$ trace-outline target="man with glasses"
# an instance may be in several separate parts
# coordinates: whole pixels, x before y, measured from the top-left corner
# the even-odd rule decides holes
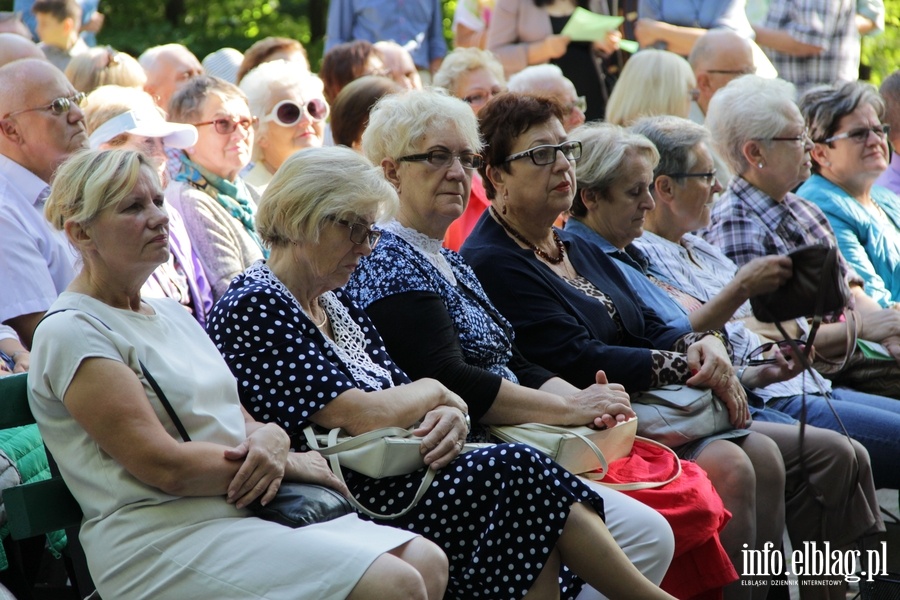
[[[715,29],[707,32],[696,42],[688,58],[697,82],[690,108],[689,119],[698,124],[703,125],[710,100],[717,91],[736,78],[746,74],[756,73],[751,42],[734,31],[726,29]],[[731,172],[726,163],[714,151],[713,156],[718,181],[721,186],[726,185],[731,176]]]
[[[529,66],[510,77],[508,84],[508,91],[520,93],[538,94],[551,97],[560,102],[567,109],[563,124],[564,129],[568,132],[584,123],[586,119],[585,114],[587,107],[585,96],[579,97],[572,81],[565,77],[562,71],[558,66],[550,64]]]
[[[25,346],[30,347],[33,330],[45,311],[74,277],[74,254],[61,233],[53,232],[43,216],[43,204],[49,192],[49,183],[56,168],[73,153],[88,146],[81,105],[85,96],[75,91],[62,72],[45,60],[26,59],[0,67],[0,239],[2,243],[0,264],[0,321],[14,328]]]

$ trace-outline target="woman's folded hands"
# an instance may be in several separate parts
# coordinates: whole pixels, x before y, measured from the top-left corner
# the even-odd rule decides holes
[[[239,508],[244,507],[260,496],[262,504],[266,504],[275,496],[285,475],[285,470],[290,448],[290,441],[286,432],[277,424],[267,424],[252,431],[244,441],[234,448],[225,450],[225,459],[243,462],[228,487],[226,496],[229,503],[233,503]]]
[[[710,335],[702,338],[689,346],[686,354],[689,367],[693,375],[686,382],[689,386],[710,389],[728,408],[731,423],[737,428],[745,428],[749,425],[750,417],[749,409],[745,390],[737,379],[732,364],[725,347],[717,337]]]

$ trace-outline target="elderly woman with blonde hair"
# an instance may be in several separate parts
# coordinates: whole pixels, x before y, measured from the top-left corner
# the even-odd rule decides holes
[[[653,49],[644,49],[632,56],[625,65],[609,98],[606,108],[606,121],[617,125],[628,126],[642,116],[671,115],[687,118],[690,110],[690,103],[697,83],[692,69],[686,59],[670,51]]]
[[[262,193],[277,170],[288,156],[300,149],[322,146],[325,133],[325,122],[329,114],[329,107],[323,95],[323,83],[317,76],[297,67],[297,63],[279,60],[262,63],[242,78],[240,88],[247,96],[251,114],[258,116],[255,133],[253,151],[254,167],[246,174],[245,181]]]
[[[347,485],[363,506],[382,515],[412,504],[412,508],[386,523],[422,534],[444,547],[450,561],[449,598],[576,598],[585,582],[613,598],[642,600],[671,598],[642,576],[616,544],[602,520],[604,500],[580,480],[537,451],[522,445],[489,446],[460,455],[468,430],[468,404],[435,379],[412,380],[391,360],[374,325],[342,289],[363,257],[369,255],[383,234],[372,226],[396,212],[397,194],[380,169],[347,147],[302,150],[289,158],[278,172],[261,200],[258,222],[260,235],[272,249],[268,261],[256,263],[235,279],[213,311],[208,331],[237,379],[242,401],[249,413],[284,427],[296,448],[305,448],[304,427],[342,428],[356,435],[386,426],[414,427],[426,466],[411,474],[377,479],[345,470]],[[477,129],[467,108],[461,107],[469,116],[468,137],[451,139],[414,136],[416,146],[399,161],[413,173],[412,187],[432,187],[454,174],[447,187],[461,188],[459,159],[469,166],[475,153],[465,151],[466,143],[477,143]],[[420,500],[414,500],[427,468],[435,475]],[[387,131],[388,144],[413,132]],[[447,201],[462,203],[459,192]]]
[[[275,599],[440,598],[446,582],[446,559],[433,544],[411,533],[377,526],[351,515],[295,529],[253,517],[247,507],[254,499],[271,502],[283,481],[305,481],[347,492],[319,454],[290,452],[289,438],[279,426],[261,424],[240,406],[235,379],[201,327],[179,305],[166,299],[144,299],[140,292],[144,279],[168,257],[167,214],[155,167],[138,151],[86,151],[73,157],[58,170],[44,213],[54,228],[63,230],[82,258],[83,269],[53,305],[34,336],[29,399],[39,430],[85,517],[79,534],[98,593],[110,598],[208,597],[242,599],[252,596]]]

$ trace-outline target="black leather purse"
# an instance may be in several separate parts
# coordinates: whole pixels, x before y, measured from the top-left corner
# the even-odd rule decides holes
[[[257,517],[294,528],[302,527],[306,525],[328,521],[352,513],[353,509],[348,500],[337,491],[327,487],[314,484],[288,482],[281,485],[274,499],[264,506],[256,499],[248,507]]]
[[[292,482],[283,482],[276,495],[267,505],[263,506],[258,498],[247,506],[257,517],[293,528],[298,528],[306,525],[328,521],[352,513],[353,509],[348,500],[335,490],[315,484]],[[144,365],[140,363],[143,373],[174,423],[179,433],[185,442],[190,441],[189,435],[165,395]]]

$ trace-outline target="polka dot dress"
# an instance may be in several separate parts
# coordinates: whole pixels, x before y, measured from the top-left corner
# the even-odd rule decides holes
[[[536,579],[560,535],[573,502],[587,502],[602,516],[602,499],[550,459],[524,445],[501,445],[463,454],[438,473],[428,491],[412,511],[400,518],[382,523],[419,533],[441,546],[450,559],[450,580],[446,598],[486,598],[497,600],[522,598]],[[236,377],[243,404],[257,420],[279,423],[288,431],[295,449],[307,450],[302,433],[311,416],[344,391],[355,388],[371,391],[409,382],[389,358],[378,335],[366,317],[338,290],[333,296],[364,332],[366,359],[351,367],[339,355],[348,353],[336,349],[309,320],[287,289],[259,262],[237,278],[211,312],[207,330]],[[347,470],[347,484],[360,502],[376,512],[395,511],[409,502],[422,479],[422,471],[393,478],[372,479]],[[564,567],[560,573],[561,598],[575,598],[584,583]]]

